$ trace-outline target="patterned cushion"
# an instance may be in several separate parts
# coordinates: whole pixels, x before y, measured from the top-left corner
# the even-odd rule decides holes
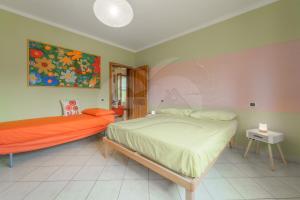
[[[79,107],[79,102],[76,100],[61,100],[62,107],[63,111],[63,115],[66,116],[76,115],[80,114]]]

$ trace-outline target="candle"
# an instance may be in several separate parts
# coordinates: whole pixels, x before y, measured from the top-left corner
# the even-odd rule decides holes
[[[263,132],[267,132],[268,130],[267,124],[263,123],[259,123],[259,131]]]

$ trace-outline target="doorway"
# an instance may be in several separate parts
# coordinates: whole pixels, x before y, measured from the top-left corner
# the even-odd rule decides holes
[[[128,66],[116,63],[110,63],[110,108],[115,111],[116,115],[116,119],[117,121],[124,120],[128,119],[128,88],[129,90],[128,83],[128,70],[130,67]]]
[[[148,109],[148,66],[143,66],[135,68],[128,66],[116,63],[111,62],[110,65],[110,108],[115,111],[116,115],[116,121],[118,121],[137,118],[146,116]]]

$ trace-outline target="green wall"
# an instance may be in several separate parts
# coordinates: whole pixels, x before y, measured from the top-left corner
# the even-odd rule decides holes
[[[95,106],[108,107],[108,66],[109,60],[133,66],[147,64],[151,67],[173,60],[180,61],[213,57],[227,53],[237,52],[252,48],[261,47],[271,44],[288,41],[300,38],[300,28],[299,24],[300,18],[300,0],[282,0],[273,4],[244,14],[181,37],[142,51],[135,54],[85,37],[4,11],[0,10],[0,22],[1,26],[0,37],[0,84],[0,121],[3,121],[61,114],[59,99],[74,98],[80,100],[82,107],[88,107]],[[26,39],[31,39],[99,55],[102,59],[102,84],[101,89],[44,88],[28,87],[26,77],[27,64],[26,59]],[[255,109],[236,110],[239,116],[239,128],[237,138],[237,144],[242,147],[246,145],[245,129],[257,126],[258,122],[266,121],[272,129],[287,133],[283,149],[291,160],[300,160],[300,113],[261,112]],[[104,102],[99,101],[103,98]]]
[[[209,58],[221,54],[240,51],[246,49],[264,46],[268,44],[282,42],[300,37],[300,28],[299,24],[300,16],[300,0],[281,0],[281,1],[241,15],[198,31],[189,34],[147,49],[137,53],[136,58],[136,64],[141,65],[146,63],[150,66],[155,66],[167,60],[174,58],[178,61],[186,60],[196,58]]]
[[[177,62],[210,58],[230,53],[234,53],[249,49],[261,47],[271,44],[280,43],[293,40],[300,38],[300,0],[282,0],[272,4],[241,15],[198,31],[189,34],[147,49],[137,53],[136,58],[136,64],[139,65],[147,63],[151,67],[161,66],[167,63]],[[249,108],[244,110],[236,110],[239,116],[239,130],[236,138],[238,146],[245,147],[247,141],[245,138],[245,130],[249,128],[257,127],[259,122],[267,122],[270,128],[276,130],[286,133],[286,140],[283,145],[283,148],[290,160],[296,160],[300,161],[300,113],[267,112]]]
[[[14,120],[19,119],[55,115],[61,115],[61,110],[59,100],[64,99],[74,98],[79,100],[82,108],[95,106],[108,107],[108,84],[109,62],[112,61],[134,66],[135,58],[134,53],[115,47],[60,29],[1,10],[0,11],[0,22],[1,26],[0,37],[0,56],[1,54],[0,64],[0,121]],[[101,89],[89,89],[42,87],[27,87],[27,39],[46,42],[52,44],[93,54],[100,55],[102,60]],[[104,101],[100,101],[103,97]]]

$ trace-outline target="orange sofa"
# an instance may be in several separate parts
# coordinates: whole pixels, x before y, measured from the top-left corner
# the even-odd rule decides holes
[[[60,116],[41,118],[31,119],[0,123],[0,155],[10,154],[10,167],[12,167],[12,155],[15,153],[25,152],[40,149],[57,145],[81,139],[104,131],[110,123],[114,122],[114,116],[113,112],[108,112],[108,114],[99,116],[95,116],[84,114],[66,117],[64,116]]]

